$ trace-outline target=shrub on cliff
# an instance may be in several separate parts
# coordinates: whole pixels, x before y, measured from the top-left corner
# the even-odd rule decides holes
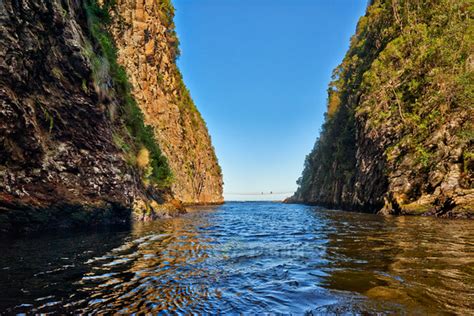
[[[413,181],[406,202],[414,201],[423,194],[435,191],[428,183],[430,173],[435,172],[444,156],[442,148],[448,144],[438,144],[437,135],[450,135],[450,146],[462,149],[465,176],[470,179],[464,186],[472,189],[472,174],[473,130],[472,116],[474,93],[473,51],[474,45],[474,30],[472,20],[474,8],[471,0],[390,1],[386,0],[375,0],[370,2],[365,16],[360,19],[349,50],[340,66],[336,68],[328,92],[328,112],[318,140],[313,151],[307,157],[302,177],[298,180],[299,188],[297,195],[306,199],[323,199],[337,204],[354,196],[356,171],[362,174],[371,168],[380,168],[362,164],[357,152],[363,145],[364,155],[374,155],[373,159],[386,158],[388,162],[381,172],[386,176],[392,171],[409,167],[410,178],[420,180]]]
[[[100,87],[105,87],[106,93],[114,94],[121,104],[120,113],[126,127],[126,131],[116,131],[124,136],[118,138],[130,139],[130,146],[127,146],[127,151],[132,150],[133,159],[130,161],[139,162],[141,161],[135,157],[140,155],[140,151],[145,148],[148,153],[148,158],[149,172],[144,173],[145,178],[155,184],[161,187],[167,187],[171,184],[172,175],[166,159],[162,154],[155,138],[153,129],[149,126],[145,125],[143,114],[132,95],[131,88],[125,69],[117,63],[117,50],[113,40],[107,29],[107,27],[111,20],[110,13],[116,3],[113,0],[105,1],[102,6],[97,3],[97,0],[85,0],[84,5],[87,17],[92,41],[95,45],[88,54],[92,62],[93,78]],[[109,81],[112,81],[113,89],[108,89]]]

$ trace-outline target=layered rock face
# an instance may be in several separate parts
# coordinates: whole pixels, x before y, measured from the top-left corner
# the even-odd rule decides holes
[[[137,178],[128,169],[112,139],[112,121],[107,117],[106,108],[93,88],[90,62],[82,52],[88,39],[84,29],[85,17],[79,3],[71,1],[65,3],[58,0],[45,2],[33,1],[1,1],[0,6],[0,204],[0,225],[3,230],[18,229],[28,225],[38,229],[49,220],[56,206],[64,209],[64,218],[77,213],[75,208],[115,209],[119,206],[131,205],[138,194]]]
[[[371,2],[366,15],[360,19],[356,34],[351,41],[351,47],[343,62],[334,72],[334,81],[330,84],[327,118],[314,150],[308,157],[298,191],[289,201],[324,205],[332,207],[389,214],[421,214],[448,217],[472,217],[474,213],[474,119],[473,98],[474,66],[472,20],[472,4],[468,1],[390,1],[376,0]]]
[[[206,203],[223,203],[222,193],[223,187],[222,174],[205,123],[196,108],[185,86],[175,61],[179,53],[177,37],[174,30],[172,5],[168,1],[130,0],[117,0],[112,32],[118,47],[119,62],[127,69],[133,89],[133,94],[144,114],[146,123],[154,127],[157,139],[163,152],[167,158],[173,174],[172,190],[175,196],[185,203],[195,204]]]
[[[130,210],[135,209],[139,218],[149,218],[178,214],[179,203],[165,204],[173,199],[166,162],[152,136],[153,130],[143,125],[143,117],[130,96],[125,81],[125,73],[114,61],[115,53],[101,19],[108,19],[107,12],[92,1],[62,0],[41,1],[31,0],[8,0],[0,2],[0,232],[34,230],[52,227],[128,221],[132,215]],[[164,93],[158,81],[158,71],[148,82],[131,70],[132,85],[144,90],[136,95],[144,109],[146,122],[154,123],[156,134],[175,171],[181,168],[192,175],[185,179],[178,171],[171,183],[177,196],[188,202],[220,202],[222,182],[216,159],[204,124],[198,113],[179,109],[170,100],[178,84],[176,77],[166,77],[169,96]],[[120,54],[120,62],[130,65],[152,59],[150,53],[130,45],[133,54]],[[149,62],[138,70],[150,77],[159,66],[177,70],[173,58],[159,63]],[[156,35],[153,42],[158,56],[177,46],[163,37]],[[120,10],[134,16],[136,9],[135,5],[121,3]],[[166,33],[156,24],[162,35]],[[150,102],[154,95],[157,102]],[[156,6],[156,15],[161,13]]]

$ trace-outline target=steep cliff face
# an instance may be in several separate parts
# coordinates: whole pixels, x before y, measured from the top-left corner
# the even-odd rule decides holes
[[[221,171],[205,124],[187,90],[175,61],[179,54],[178,42],[173,23],[173,7],[168,0],[155,1],[137,0],[117,0],[113,18],[113,34],[118,47],[119,62],[127,69],[133,89],[133,94],[144,114],[146,123],[154,127],[157,139],[170,165],[173,175],[172,191],[177,198],[186,203],[223,203],[222,189],[223,185]]]
[[[441,216],[471,216],[474,212],[474,163],[473,98],[474,67],[473,4],[468,0],[394,1],[374,0],[370,5],[365,16],[361,18],[344,61],[336,70],[328,91],[328,112],[321,134],[312,153],[308,155],[297,193],[289,201],[319,204],[347,209],[395,214],[425,214]]]
[[[175,108],[165,105],[168,99],[161,99],[162,108],[144,108],[144,115],[133,98],[125,69],[118,62],[129,63],[123,54],[118,57],[109,29],[111,21],[110,12],[118,8],[108,4],[100,6],[93,0],[56,0],[46,1],[24,0],[0,1],[0,232],[34,230],[50,227],[129,221],[133,208],[137,218],[151,218],[179,213],[179,202],[167,203],[173,200],[172,186],[178,192],[189,192],[177,190],[188,185],[178,175],[174,177],[159,146],[164,138],[158,129],[146,125],[158,120],[162,129],[175,129],[175,122],[166,118],[176,116]],[[203,187],[194,202],[220,201],[221,179],[217,163],[202,118],[195,129],[188,127],[194,122],[191,113],[179,116],[183,126],[180,130],[182,139],[174,145],[172,137],[164,145],[167,155],[172,147],[183,155],[188,153],[182,144],[192,147],[193,140],[203,137],[208,142],[189,151],[207,157],[214,162],[208,176],[207,165],[197,158],[194,173],[204,175]],[[178,47],[164,38],[156,37],[156,45],[167,52]],[[147,58],[144,51],[137,50],[130,63]],[[143,91],[155,91],[161,89],[154,81],[150,81]],[[167,65],[176,69],[173,58]],[[131,78],[135,85],[137,77],[132,72]],[[135,7],[130,4],[129,13],[135,12]],[[119,10],[128,11],[123,3]],[[156,14],[160,14],[164,8],[157,8]],[[174,194],[187,200],[185,194]],[[174,171],[177,163],[171,159]]]

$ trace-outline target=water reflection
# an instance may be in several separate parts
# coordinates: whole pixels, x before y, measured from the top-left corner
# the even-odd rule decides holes
[[[306,206],[269,203],[229,203],[213,209],[201,208],[181,218],[137,224],[130,230],[49,236],[34,240],[26,239],[0,243],[0,250],[4,255],[0,260],[0,310],[15,312],[112,312],[131,313],[143,311],[151,312],[202,313],[247,313],[267,311],[286,313],[374,313],[379,311],[415,314],[432,314],[449,313],[468,314],[473,312],[474,274],[474,223],[470,221],[443,221],[427,218],[385,218],[372,215],[320,210]]]
[[[411,217],[395,217],[391,218],[375,217],[363,214],[344,214],[328,211],[325,213],[331,217],[335,230],[331,235],[329,248],[334,250],[327,259],[335,264],[326,282],[329,288],[341,289],[360,293],[376,301],[389,301],[401,305],[412,314],[438,314],[451,312],[466,315],[474,312],[474,232],[474,223],[470,221],[441,221],[433,218]]]
[[[206,304],[206,298],[216,295],[210,287],[214,277],[211,270],[207,269],[204,263],[209,256],[212,240],[208,237],[199,234],[194,222],[187,219],[180,218],[146,225],[140,224],[136,225],[131,237],[124,245],[109,252],[106,257],[98,258],[88,263],[94,268],[79,283],[84,286],[80,289],[95,299],[88,302],[87,306],[80,306],[86,311],[118,311],[128,313],[144,310],[178,312],[183,307],[191,308],[194,304]],[[198,224],[206,226],[204,220]]]

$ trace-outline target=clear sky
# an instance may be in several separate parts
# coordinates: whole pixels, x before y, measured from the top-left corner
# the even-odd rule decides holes
[[[319,133],[326,108],[327,88],[333,69],[342,61],[359,18],[365,11],[367,0],[174,0],[176,11],[175,21],[181,44],[181,56],[178,62],[185,81],[198,107],[207,123],[224,175],[226,200],[282,199],[292,193],[269,196],[240,196],[233,193],[292,192],[297,188],[296,181],[301,174],[305,157],[310,152]]]

